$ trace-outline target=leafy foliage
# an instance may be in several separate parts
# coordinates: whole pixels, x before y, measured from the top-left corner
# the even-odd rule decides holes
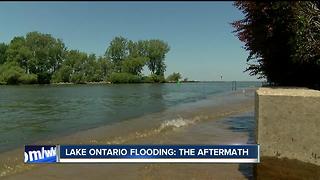
[[[147,58],[145,57],[141,57],[131,58],[131,57],[127,59],[122,62],[122,66],[123,72],[130,73],[134,75],[140,75],[143,68],[144,67],[147,60]]]
[[[5,53],[8,47],[9,46],[4,43],[0,43],[0,64],[2,64],[6,62],[6,54]]]
[[[6,51],[7,61],[12,62],[17,62],[23,68],[24,68],[26,73],[32,73],[37,75],[38,83],[46,83],[50,82],[51,76],[54,71],[59,68],[60,65],[63,60],[65,49],[65,47],[61,40],[53,38],[50,34],[44,34],[37,32],[30,32],[24,37],[15,37],[10,43]]]
[[[171,74],[167,77],[167,81],[172,82],[178,82],[181,78],[182,80],[182,77],[180,73],[177,73],[175,72]]]
[[[115,37],[107,48],[104,56],[97,57],[93,54],[89,54],[75,50],[68,50],[62,41],[53,37],[49,34],[45,34],[37,32],[31,32],[23,36],[14,37],[8,45],[4,44],[0,44],[0,65],[3,64],[0,69],[1,79],[1,84],[38,83],[58,83],[62,82],[67,83],[77,83],[98,82],[108,80],[114,83],[134,83],[143,81],[142,69],[148,65],[152,74],[147,82],[164,82],[163,74],[165,70],[165,65],[164,63],[165,55],[169,50],[168,45],[160,40],[142,40],[135,42],[122,37]]]
[[[166,66],[164,62],[165,57],[166,53],[168,53],[170,49],[167,43],[162,42],[164,41],[158,40],[150,40],[145,42],[146,44],[147,50],[146,54],[149,59],[149,60],[147,63],[147,65],[152,73],[153,74],[159,75],[163,75],[166,69]]]
[[[115,83],[137,83],[141,82],[141,78],[140,76],[128,73],[119,73],[115,72],[111,74],[109,78],[109,81]]]
[[[122,61],[128,56],[128,41],[126,38],[119,36],[121,37],[116,37],[110,42],[110,46],[107,49],[105,55],[113,62],[115,70],[115,72],[121,72],[122,69],[121,68]]]
[[[8,62],[0,66],[0,84],[32,84],[37,82],[37,76],[34,74],[26,74],[24,71],[17,63],[13,62]]]
[[[313,1],[275,1],[265,2],[237,1],[234,5],[246,15],[244,19],[231,23],[236,30],[234,31],[240,40],[245,43],[245,49],[250,52],[248,59],[250,63],[247,69],[251,75],[258,75],[262,78],[267,78],[268,81],[277,85],[319,87],[320,83],[320,20],[319,2]]]
[[[158,83],[164,83],[165,81],[164,75],[150,74],[152,75],[147,76],[147,79],[146,77],[145,82]]]

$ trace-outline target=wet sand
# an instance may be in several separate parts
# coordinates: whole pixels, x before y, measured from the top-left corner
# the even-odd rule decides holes
[[[48,144],[153,144],[238,144],[247,143],[248,139],[248,134],[243,132],[235,132],[229,129],[223,119],[232,116],[253,110],[253,96],[246,96],[242,93],[236,93],[232,95],[240,97],[238,101],[227,101],[221,104],[212,106],[202,102],[201,105],[178,107],[177,109],[145,116],[135,119],[110,126],[106,126],[77,133],[64,137],[41,142]],[[23,149],[17,149],[17,150],[1,154],[0,158],[4,162],[6,173],[1,175],[3,179],[245,179],[250,178],[250,166],[239,166],[239,164],[152,164],[60,164],[30,165],[17,162],[23,162],[22,155]],[[163,119],[168,119],[171,121],[163,121]],[[190,109],[192,106],[197,107],[194,109]],[[244,168],[246,172],[241,171]]]
[[[319,180],[320,178],[320,166],[315,165],[310,163],[307,163],[296,160],[284,158],[279,159],[274,157],[261,157],[261,163],[257,165],[256,169],[257,175],[257,179],[262,180],[274,179],[283,180],[288,180],[286,179],[295,180],[305,179],[312,180]]]
[[[239,170],[239,164],[162,164],[157,164],[62,164],[40,165],[36,168],[13,176],[10,176],[6,179],[92,179],[156,179],[210,179],[214,178],[221,179],[246,179],[245,175]],[[246,143],[248,138],[246,133],[235,133],[227,129],[226,125],[223,125],[222,122],[208,121],[184,128],[180,128],[164,133],[141,138],[126,142],[129,144],[147,144],[151,143],[158,144],[205,144]]]

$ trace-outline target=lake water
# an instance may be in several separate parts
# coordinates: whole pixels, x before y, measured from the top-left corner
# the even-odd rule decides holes
[[[97,127],[102,125],[106,125],[153,113],[162,111],[181,104],[199,101],[216,94],[223,94],[232,90],[232,82],[206,82],[208,83],[154,84],[128,84],[88,85],[40,85],[0,86],[0,152],[35,142],[42,139],[49,139],[53,137],[60,136],[83,130]],[[256,87],[261,86],[261,82],[237,82],[237,89],[252,87]]]

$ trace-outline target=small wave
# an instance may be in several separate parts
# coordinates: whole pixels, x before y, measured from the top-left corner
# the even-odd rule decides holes
[[[186,126],[193,124],[197,121],[201,119],[199,118],[187,119],[181,118],[183,117],[178,117],[178,118],[170,120],[167,120],[163,122],[160,126],[160,130],[171,127],[176,128],[178,128]]]
[[[163,121],[160,125],[155,127],[156,128],[147,129],[143,131],[137,131],[133,133],[127,134],[123,136],[121,136],[113,137],[102,140],[92,140],[89,142],[96,144],[102,144],[100,143],[107,144],[121,144],[129,142],[134,140],[148,137],[153,136],[158,134],[162,134],[180,128],[192,125],[199,121],[206,119],[208,119],[208,116],[198,116],[188,119],[179,116],[176,118],[172,119]]]

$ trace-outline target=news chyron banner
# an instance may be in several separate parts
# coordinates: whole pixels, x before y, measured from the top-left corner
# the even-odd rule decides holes
[[[31,145],[25,146],[24,159],[24,163],[260,163],[259,145],[255,144],[251,144],[249,145]]]

